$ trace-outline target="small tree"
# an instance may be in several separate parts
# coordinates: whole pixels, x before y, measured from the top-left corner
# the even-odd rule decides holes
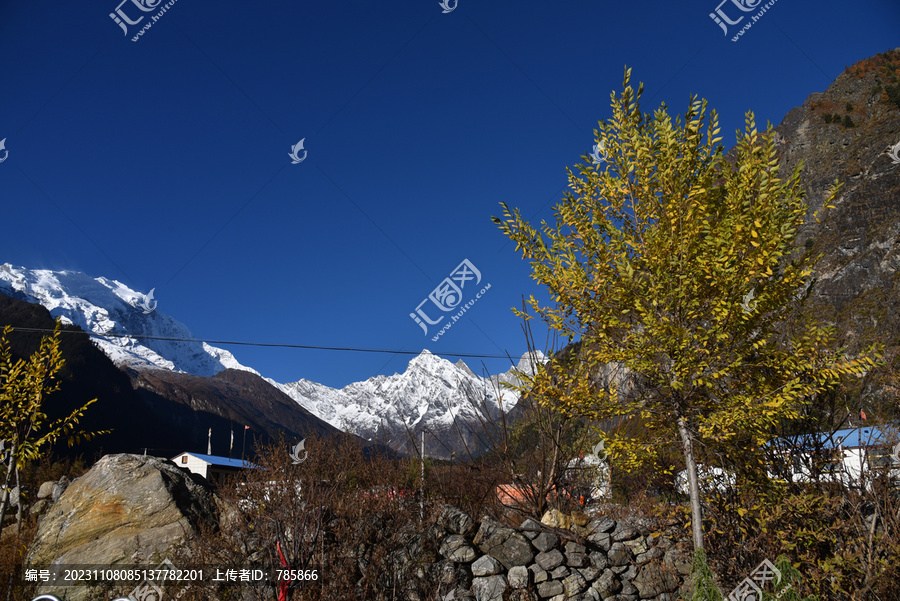
[[[608,153],[605,162],[578,166],[578,175],[568,170],[570,193],[555,207],[556,227],[543,222],[540,232],[503,204],[503,218],[493,219],[532,265],[532,278],[547,288],[553,302],[546,306],[532,296],[528,305],[552,330],[581,341],[580,360],[566,375],[542,365],[527,385],[537,397],[570,414],[601,420],[617,417],[640,422],[648,435],[643,439],[615,436],[607,447],[617,466],[626,469],[653,461],[661,451],[678,441],[688,470],[694,549],[704,549],[695,450],[696,442],[724,446],[741,437],[758,449],[766,443],[776,422],[796,417],[796,408],[803,399],[836,384],[843,375],[863,372],[875,363],[869,356],[846,362],[828,350],[829,331],[816,323],[801,323],[801,309],[815,256],[794,244],[806,211],[797,168],[786,180],[781,177],[772,131],[760,135],[751,112],[746,115],[746,130],[739,135],[734,165],[725,160],[715,110],[706,118],[706,102],[692,97],[684,120],[670,118],[663,104],[652,116],[640,112],[641,85],[635,93],[626,69],[622,95],[611,94],[612,117],[595,131],[596,142]]]
[[[89,433],[76,430],[77,425],[86,410],[96,399],[89,401],[66,417],[47,424],[48,416],[42,411],[45,398],[59,389],[60,383],[57,377],[65,362],[60,353],[59,344],[60,325],[58,321],[53,335],[43,337],[39,349],[26,361],[22,359],[14,360],[7,338],[13,328],[6,326],[0,336],[0,439],[9,445],[3,491],[0,500],[0,525],[3,521],[9,502],[9,486],[11,478],[15,477],[18,489],[18,468],[26,462],[40,457],[42,449],[67,436],[69,446],[107,431]],[[21,499],[17,516],[21,525]]]

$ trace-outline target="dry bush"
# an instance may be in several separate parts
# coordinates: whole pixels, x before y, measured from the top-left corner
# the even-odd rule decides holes
[[[37,529],[37,519],[25,513],[23,518],[21,531],[17,532],[14,518],[12,524],[3,529],[0,539],[0,589],[3,593],[3,598],[10,599],[30,599],[36,587],[34,583],[26,583],[24,579],[24,560]]]
[[[704,524],[708,553],[715,570],[722,582],[738,583],[750,574],[763,559],[785,555],[798,570],[801,578],[797,587],[801,595],[816,594],[821,600],[888,601],[900,599],[900,589],[897,585],[900,575],[900,491],[887,489],[883,481],[874,483],[871,489],[849,489],[837,483],[809,483],[792,487],[773,485],[765,489],[746,487],[729,494],[715,494],[708,497],[708,522]]]
[[[418,470],[409,460],[392,458],[368,452],[348,437],[321,438],[309,437],[306,441],[307,459],[295,465],[288,454],[290,445],[285,441],[258,450],[258,469],[248,470],[219,490],[222,511],[219,530],[204,532],[172,560],[179,567],[197,565],[261,569],[273,576],[283,569],[316,571],[316,580],[294,580],[283,592],[285,599],[391,599],[404,597],[411,582],[424,592],[429,590],[427,567],[437,560],[433,541],[420,540],[415,554],[406,549],[416,543],[420,525],[420,502],[416,493]],[[184,592],[183,600],[215,599],[277,599],[281,588],[272,583],[250,586],[237,584],[194,586]],[[401,570],[414,571],[421,567],[422,578],[402,578]],[[426,522],[433,520],[432,510],[427,507]]]
[[[496,486],[504,481],[503,473],[494,463],[484,460],[475,460],[467,463],[440,463],[434,467],[428,478],[428,497],[437,505],[448,504],[458,508],[476,520],[485,515],[495,518],[500,518],[505,511],[495,493]]]

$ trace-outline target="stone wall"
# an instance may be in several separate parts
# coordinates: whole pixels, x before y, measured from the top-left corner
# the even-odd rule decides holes
[[[686,542],[657,526],[639,519],[632,523],[578,513],[573,517],[550,513],[541,522],[526,519],[518,528],[508,527],[486,516],[477,524],[469,515],[447,505],[437,522],[425,536],[435,541],[439,560],[428,571],[436,576],[439,596],[443,601],[470,599],[478,601],[674,601],[690,569]],[[413,553],[407,555],[414,564]],[[398,561],[399,567],[408,562]]]

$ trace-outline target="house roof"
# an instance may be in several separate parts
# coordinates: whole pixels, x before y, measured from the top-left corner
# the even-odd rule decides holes
[[[848,448],[862,448],[886,446],[895,443],[897,439],[896,430],[891,427],[865,426],[864,427],[843,429],[832,432],[824,432],[808,434],[773,440],[771,444],[775,444],[779,446],[803,446],[827,448],[834,448],[841,446]]]
[[[176,456],[173,460],[176,458],[186,454],[199,459],[211,465],[236,468],[254,468],[258,467],[251,463],[241,459],[216,456],[189,452],[185,452]]]

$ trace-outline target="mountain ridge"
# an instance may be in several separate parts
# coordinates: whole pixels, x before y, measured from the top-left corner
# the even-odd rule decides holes
[[[146,395],[153,394],[199,411],[211,411],[230,420],[249,421],[248,409],[230,401],[229,395],[253,406],[256,401],[225,384],[222,374],[238,380],[240,371],[258,378],[259,397],[273,403],[272,410],[292,425],[291,432],[303,431],[306,425],[294,422],[294,413],[285,409],[277,394],[285,394],[305,413],[333,427],[372,442],[386,442],[392,449],[406,453],[414,452],[409,440],[425,430],[433,434],[426,442],[426,453],[439,458],[486,447],[480,435],[484,420],[492,420],[515,406],[519,394],[503,388],[503,383],[518,383],[516,368],[489,378],[476,375],[461,359],[454,364],[425,350],[412,358],[403,374],[380,375],[336,389],[305,379],[282,384],[238,362],[230,352],[193,339],[188,326],[157,310],[146,296],[117,281],[73,271],[55,271],[12,266],[9,262],[0,267],[0,293],[44,306],[53,316],[93,334],[92,341],[117,365],[129,371],[134,388]],[[270,430],[275,426],[256,414],[254,423]],[[517,367],[530,371],[525,355]],[[191,422],[194,437],[199,426]],[[240,377],[245,384],[254,378]]]

